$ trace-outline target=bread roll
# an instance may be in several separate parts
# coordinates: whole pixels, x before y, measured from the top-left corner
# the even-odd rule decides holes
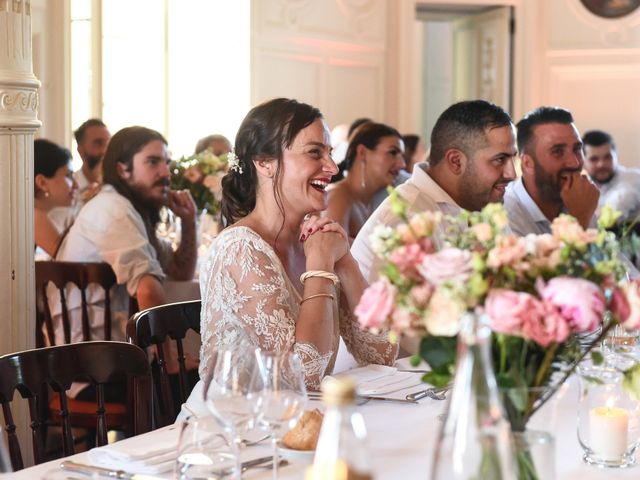
[[[310,411],[305,411],[303,415],[294,428],[287,432],[283,438],[282,442],[285,447],[297,450],[315,450],[317,443],[323,418],[323,414],[319,410],[315,409]]]

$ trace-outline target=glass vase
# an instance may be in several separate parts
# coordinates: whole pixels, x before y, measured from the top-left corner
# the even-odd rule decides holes
[[[468,312],[462,320],[461,330],[458,337],[456,372],[446,416],[439,435],[435,451],[431,479],[436,480],[468,480],[473,479],[504,480],[517,478],[512,454],[513,448],[509,422],[505,418],[491,362],[490,349],[491,332],[485,318]]]
[[[617,369],[604,366],[585,365],[578,368],[580,383],[580,394],[578,414],[578,438],[584,452],[583,458],[586,463],[607,468],[623,468],[631,466],[635,463],[635,453],[640,443],[640,404],[632,399],[622,387],[623,374]]]

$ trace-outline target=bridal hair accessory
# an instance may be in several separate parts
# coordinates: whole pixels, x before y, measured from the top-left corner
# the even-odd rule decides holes
[[[241,174],[243,173],[243,169],[241,165],[240,160],[237,156],[234,151],[232,151],[228,153],[227,159],[229,167],[230,170],[238,173]]]

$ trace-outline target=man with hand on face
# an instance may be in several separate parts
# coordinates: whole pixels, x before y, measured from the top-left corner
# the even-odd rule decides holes
[[[102,161],[103,184],[98,194],[84,206],[60,247],[56,260],[80,262],[105,262],[110,264],[116,275],[118,284],[111,304],[113,320],[112,340],[123,340],[128,313],[128,295],[137,299],[140,310],[166,303],[163,282],[166,276],[179,280],[193,279],[196,263],[196,207],[189,191],[171,191],[167,143],[161,134],[153,130],[138,126],[122,129],[113,136]],[[177,251],[173,251],[170,244],[156,237],[155,231],[160,209],[165,204],[181,219],[181,241]],[[90,322],[95,340],[102,337],[104,295],[101,289],[89,290],[88,295]],[[71,342],[81,341],[82,335],[79,291],[75,288],[66,296],[71,318]],[[56,330],[56,340],[62,339],[59,302],[50,302]]]
[[[611,135],[603,131],[593,130],[585,133],[582,139],[584,145],[585,159],[585,169],[600,191],[599,206],[608,205],[622,213],[621,221],[631,221],[640,216],[640,169],[629,169],[619,165],[615,143]]]
[[[482,100],[460,102],[451,106],[441,114],[434,127],[431,136],[431,151],[429,164],[420,163],[415,166],[411,178],[396,189],[400,197],[407,203],[409,215],[426,211],[440,211],[445,214],[456,215],[463,209],[474,211],[480,210],[489,203],[502,201],[507,184],[516,178],[514,160],[516,155],[515,130],[510,116],[498,106]],[[377,280],[382,263],[373,250],[369,238],[376,226],[383,225],[394,227],[402,221],[393,211],[388,197],[371,215],[358,234],[350,249],[366,279],[370,282]]]
[[[575,217],[583,228],[594,226],[594,214],[597,207],[599,195],[598,189],[586,176],[581,173],[584,161],[581,139],[570,112],[561,108],[553,107],[541,107],[528,113],[517,125],[517,138],[518,148],[521,159],[522,177],[512,184],[506,192],[504,202],[512,231],[519,235],[550,233],[551,222],[561,213],[566,213]]]

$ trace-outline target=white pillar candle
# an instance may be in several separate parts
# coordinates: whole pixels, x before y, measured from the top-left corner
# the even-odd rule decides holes
[[[628,441],[628,429],[629,417],[627,412],[624,408],[603,406],[594,408],[591,410],[589,415],[590,447],[593,453],[604,460],[611,461],[620,461],[627,449]]]

